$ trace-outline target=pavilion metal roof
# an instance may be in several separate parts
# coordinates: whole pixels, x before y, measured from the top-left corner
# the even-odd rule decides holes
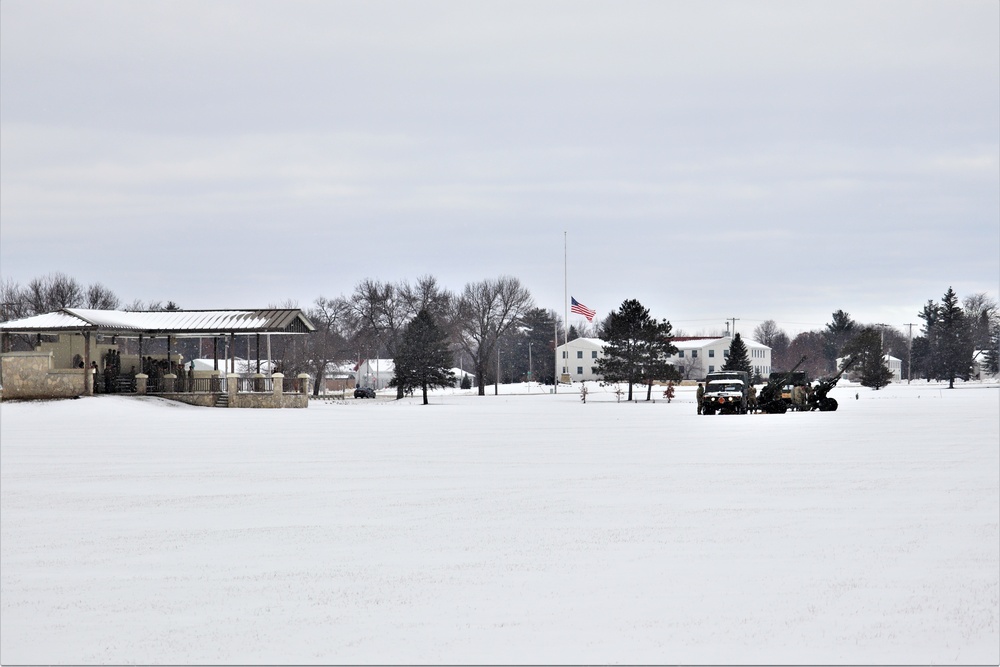
[[[8,333],[53,333],[69,331],[97,331],[115,334],[188,335],[218,335],[234,333],[310,333],[316,329],[299,309],[231,310],[126,311],[64,308],[57,311],[8,322],[0,323],[0,331]]]

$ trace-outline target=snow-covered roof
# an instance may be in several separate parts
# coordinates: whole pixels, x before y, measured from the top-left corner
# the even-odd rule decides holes
[[[125,334],[129,333],[206,335],[255,332],[290,333],[306,333],[316,330],[299,309],[172,311],[129,311],[65,308],[61,310],[0,324],[0,331],[24,333],[90,330]]]
[[[579,347],[602,350],[607,345],[607,341],[597,338],[580,337],[572,340],[559,346],[561,348],[568,346]]]
[[[714,338],[699,338],[683,340],[674,340],[672,344],[680,350],[700,349],[716,345],[721,342],[727,347],[731,344],[733,338],[729,337],[716,337]],[[745,345],[749,349],[771,349],[767,346],[754,340],[741,338]]]

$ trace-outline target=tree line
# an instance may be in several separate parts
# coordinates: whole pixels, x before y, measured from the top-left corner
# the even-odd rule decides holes
[[[517,278],[507,276],[467,283],[459,293],[439,285],[437,278],[426,274],[415,281],[388,282],[364,278],[349,295],[318,297],[311,306],[302,309],[317,328],[313,335],[274,337],[271,356],[285,374],[307,372],[317,379],[314,391],[318,391],[329,367],[377,357],[402,360],[404,367],[418,337],[411,331],[407,340],[409,324],[419,322],[421,336],[440,342],[451,365],[463,375],[475,379],[479,394],[484,395],[488,384],[533,380],[551,384],[556,379],[554,332],[564,324],[555,310],[536,307],[530,292]],[[921,332],[913,338],[886,324],[860,324],[843,310],[833,312],[831,320],[822,330],[802,332],[791,339],[772,319],[756,327],[752,337],[772,349],[772,370],[787,370],[804,356],[806,360],[800,368],[815,378],[838,371],[836,359],[851,355],[878,361],[878,367],[885,353],[903,360],[903,376],[950,381],[969,378],[975,350],[987,350],[980,362],[987,372],[996,373],[998,344],[1000,344],[1000,312],[996,301],[982,292],[965,297],[961,302],[950,287],[939,302],[929,300],[917,316],[923,321]],[[608,381],[628,382],[630,400],[633,384],[646,386],[648,396],[653,382],[682,379],[686,369],[670,365],[665,359],[676,352],[670,322],[652,318],[648,310],[635,300],[625,300],[619,309],[590,326],[570,327],[569,340],[586,335],[608,341],[599,371]],[[174,301],[124,302],[110,289],[97,282],[87,286],[59,272],[35,278],[23,286],[9,279],[0,282],[0,322],[53,311],[66,307],[141,311],[141,310],[180,310]],[[179,340],[175,349],[187,358],[207,356],[197,340]],[[397,381],[397,395],[423,385],[422,382]],[[738,345],[744,345],[738,334],[729,364],[742,363]],[[878,375],[875,361],[868,361],[870,376]],[[165,341],[146,344],[152,354]],[[268,307],[298,307],[293,301]]]
[[[931,298],[916,315],[922,322],[916,335],[883,323],[859,324],[845,310],[837,310],[823,329],[803,332],[791,339],[773,320],[767,320],[754,329],[754,339],[772,349],[772,368],[777,371],[787,370],[803,356],[808,358],[801,368],[814,377],[838,371],[837,359],[854,355],[859,357],[859,370],[864,384],[868,378],[869,387],[885,374],[878,363],[886,354],[901,359],[902,379],[947,380],[952,388],[956,379],[970,380],[975,361],[987,373],[998,374],[998,348],[1000,344],[1000,311],[996,300],[983,293],[976,293],[960,299],[950,286],[939,303]]]

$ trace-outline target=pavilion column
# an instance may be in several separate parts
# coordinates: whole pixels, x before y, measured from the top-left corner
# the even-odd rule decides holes
[[[84,393],[87,395],[94,395],[94,384],[96,378],[91,368],[91,338],[90,331],[84,331]]]
[[[219,370],[218,361],[218,336],[213,336],[213,368],[214,372]]]

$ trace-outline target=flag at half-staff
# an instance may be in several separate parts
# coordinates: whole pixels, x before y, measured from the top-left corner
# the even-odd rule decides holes
[[[589,308],[576,300],[575,298],[571,297],[571,312],[582,315],[586,318],[588,322],[592,322],[595,315],[596,315],[596,311]]]

